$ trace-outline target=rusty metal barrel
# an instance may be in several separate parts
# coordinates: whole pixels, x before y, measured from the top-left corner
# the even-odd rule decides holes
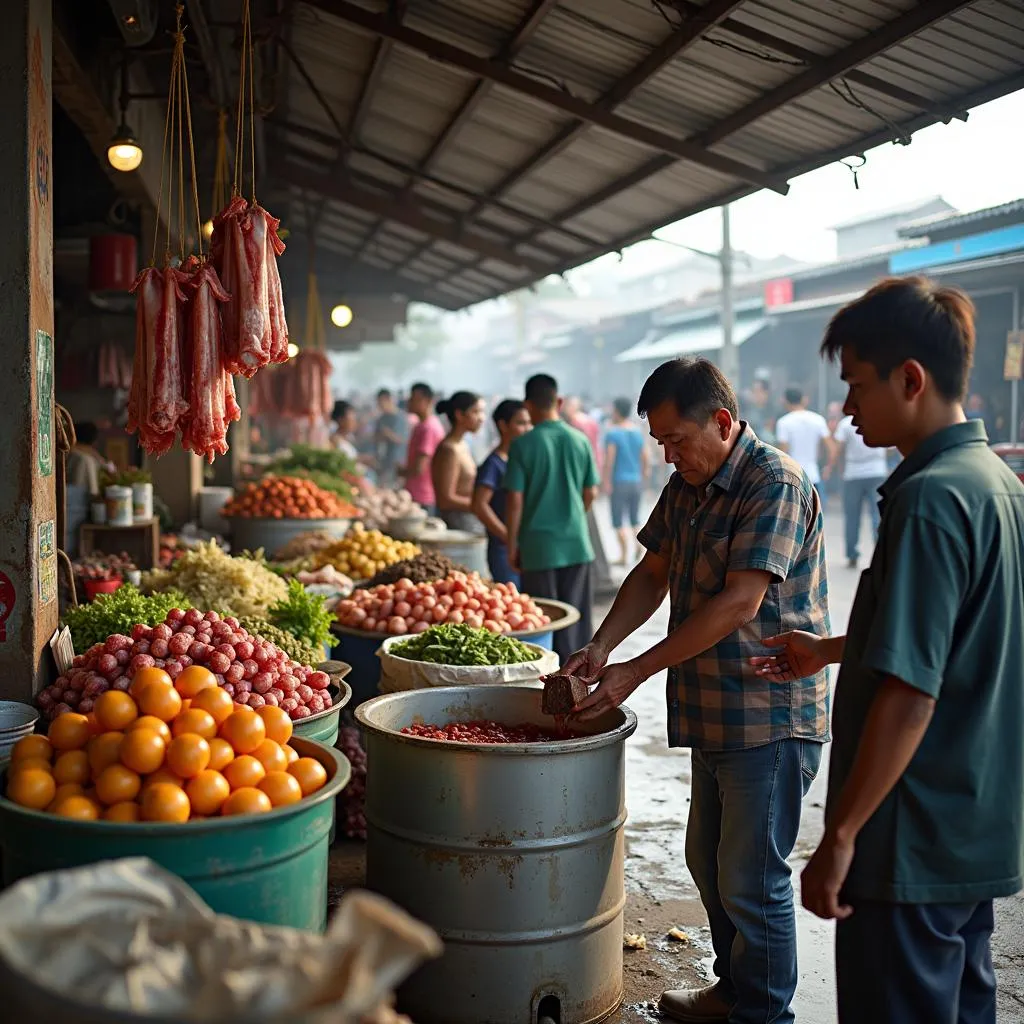
[[[447,742],[403,735],[400,730],[411,724],[490,720],[512,725],[527,722],[552,728],[552,719],[541,712],[541,691],[530,687],[476,686],[400,692],[369,700],[355,712],[364,731],[368,762],[366,798],[368,885],[437,930],[445,944],[444,956],[420,969],[400,991],[400,1007],[420,1024],[536,1024],[544,1018],[568,1024],[597,1022],[617,1009],[623,994],[622,951],[624,902],[624,744],[637,725],[634,713],[622,707],[587,727],[587,733],[560,741],[500,745]]]

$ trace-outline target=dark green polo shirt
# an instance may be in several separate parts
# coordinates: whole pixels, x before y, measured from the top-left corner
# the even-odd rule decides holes
[[[1024,485],[988,447],[983,424],[975,421],[952,426],[930,437],[895,470],[882,488],[880,536],[870,568],[863,573],[853,607],[835,696],[827,820],[849,773],[869,708],[883,679],[891,675],[936,699],[934,715],[920,746],[902,778],[862,830],[844,893],[846,897],[910,903],[970,903],[1011,894],[1021,889],[1024,860]]]

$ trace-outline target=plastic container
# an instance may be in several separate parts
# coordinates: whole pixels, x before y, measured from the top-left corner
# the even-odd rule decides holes
[[[137,522],[153,519],[153,484],[148,482],[136,482],[132,486],[133,520]]]
[[[83,580],[83,587],[87,598],[90,602],[95,599],[97,595],[113,593],[121,587],[123,581],[119,578],[105,580],[93,579],[87,579]]]
[[[485,580],[491,576],[487,561],[487,538],[483,535],[479,535],[460,530],[448,529],[443,531],[424,530],[416,540],[417,545],[424,551],[443,554],[458,564],[464,565],[472,572],[478,572]]]
[[[133,526],[133,494],[131,488],[117,485],[110,485],[104,491],[108,524],[112,526]]]
[[[229,528],[228,523],[220,514],[223,507],[233,496],[233,488],[209,486],[200,488],[198,494],[199,522],[202,529],[215,534],[226,534]]]
[[[234,551],[254,550],[262,548],[269,558],[295,536],[308,531],[325,531],[340,539],[344,536],[351,524],[351,519],[275,519],[234,516],[228,519]]]
[[[332,747],[336,744],[340,729],[340,716],[342,709],[350,702],[352,695],[351,687],[343,681],[329,685],[328,690],[332,698],[332,707],[327,710],[293,722],[293,735]]]
[[[90,518],[92,523],[98,525],[105,525],[107,521],[107,507],[105,501],[101,500],[95,500],[90,503]]]
[[[0,704],[0,767],[9,760],[11,749],[21,738],[32,733],[39,718],[39,712],[31,705],[16,701],[2,700]]]
[[[296,804],[262,814],[174,824],[95,822],[72,821],[20,807],[0,797],[0,848],[4,886],[29,875],[128,856],[146,856],[186,881],[216,912],[262,923],[322,931],[326,925],[329,840],[335,816],[335,799],[350,779],[350,763],[336,750],[294,735],[291,743],[300,755],[314,757],[324,765],[329,777],[323,789]]]

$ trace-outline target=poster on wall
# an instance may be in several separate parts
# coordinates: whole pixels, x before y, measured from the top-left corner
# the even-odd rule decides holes
[[[39,596],[41,604],[46,604],[56,599],[57,593],[57,561],[55,543],[55,523],[53,519],[40,522],[38,529],[39,585]]]
[[[54,439],[54,385],[53,344],[51,335],[44,331],[37,329],[35,360],[36,371],[37,439],[37,463],[40,476],[47,477],[53,475]]]
[[[1004,367],[1004,379],[1008,381],[1013,380],[1020,380],[1024,374],[1024,331],[1012,331],[1007,333]]]

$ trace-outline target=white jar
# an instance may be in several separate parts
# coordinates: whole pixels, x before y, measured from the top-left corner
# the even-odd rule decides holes
[[[107,509],[105,501],[101,500],[95,500],[91,502],[90,516],[93,524],[102,525],[106,524],[107,520]]]
[[[131,488],[123,486],[111,485],[106,488],[105,496],[108,524],[112,526],[131,526],[133,522],[133,505]]]
[[[150,520],[153,516],[153,485],[148,482],[140,482],[132,485],[133,516],[135,521]]]

